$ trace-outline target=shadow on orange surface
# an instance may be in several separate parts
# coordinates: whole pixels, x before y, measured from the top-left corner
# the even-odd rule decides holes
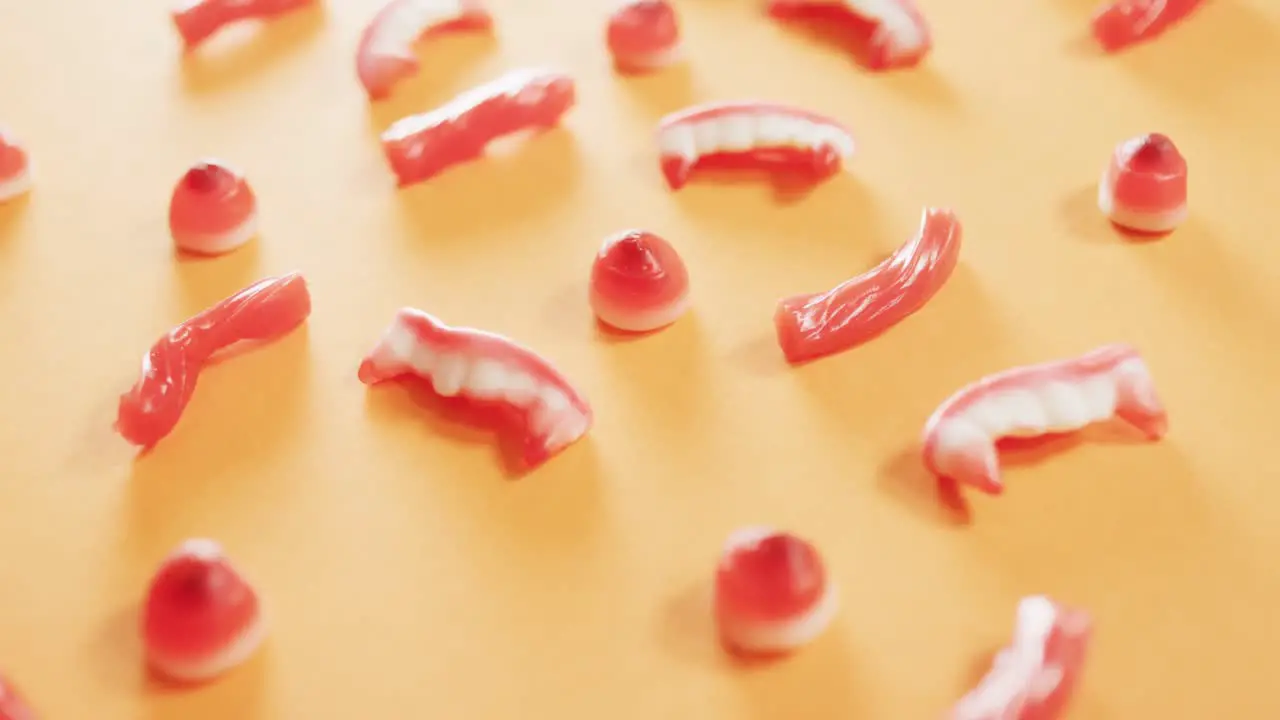
[[[104,621],[100,632],[91,645],[92,658],[103,685],[114,688],[151,688],[152,682],[146,667],[140,632],[139,610],[135,605],[114,610]]]
[[[1060,207],[1061,217],[1067,230],[1071,235],[1090,242],[1111,243],[1115,240],[1110,224],[1098,207],[1098,188],[1096,182],[1071,191],[1064,199]],[[1103,158],[1100,163],[1098,172],[1101,176]]]
[[[885,494],[928,521],[955,527],[968,526],[972,521],[972,512],[969,504],[957,482],[948,478],[937,478],[925,467],[918,447],[911,447],[902,450],[884,464],[879,475],[879,488]]]
[[[903,450],[885,464],[880,475],[880,488],[889,496],[901,502],[927,520],[954,526],[966,526],[972,523],[972,510],[965,493],[978,491],[966,488],[952,478],[939,478],[927,469],[921,457],[921,450],[918,445]],[[1001,468],[1033,466],[1086,443],[1119,444],[1150,444],[1137,430],[1117,421],[1090,426],[1075,433],[1052,434],[1030,438],[1004,438],[996,442]]]
[[[793,205],[805,200],[822,184],[840,177],[816,181],[805,172],[779,168],[732,167],[722,166],[714,160],[703,159],[690,178],[690,184],[729,186],[747,186],[754,185],[767,186],[772,189],[774,202],[784,205]]]
[[[0,203],[0,240],[5,240],[10,232],[16,228],[22,219],[22,215],[30,201],[31,194],[27,193],[19,197]]]
[[[519,479],[531,472],[523,463],[524,420],[518,412],[500,403],[478,403],[463,397],[443,397],[435,393],[429,381],[415,376],[406,375],[366,393],[366,413],[377,421],[391,420],[423,423],[432,434],[462,443],[492,445],[507,479]]]
[[[625,93],[642,112],[645,116],[656,120],[662,116],[695,104],[698,95],[695,75],[692,66],[686,62],[656,72],[644,74],[627,74],[622,76],[622,81],[625,86]]]
[[[714,616],[710,579],[689,584],[680,591],[670,596],[662,606],[658,627],[659,643],[671,656],[681,662],[704,667],[729,667],[733,664],[722,648]]]
[[[775,336],[760,335],[747,341],[738,346],[730,352],[730,359],[750,374],[758,376],[775,376],[788,371],[791,367],[787,363]]]
[[[844,634],[837,630],[841,620],[838,615],[831,628],[811,643],[791,654],[770,660],[760,659],[736,663],[749,716],[753,720],[795,720],[799,718],[856,718],[869,716],[863,702],[860,677],[849,649],[843,642]],[[775,672],[784,665],[793,666],[792,672]]]
[[[181,60],[181,79],[184,89],[193,93],[213,92],[246,80],[262,72],[264,68],[317,37],[326,20],[326,15],[322,6],[317,5],[267,22],[247,22],[227,27],[202,45],[192,50],[183,52]]]
[[[580,149],[572,133],[564,128],[556,128],[518,139],[521,147],[507,148],[513,152],[486,154],[483,162],[471,161],[449,168],[431,179],[396,190],[400,212],[418,236],[436,241],[459,238],[478,229],[489,231],[520,225],[532,218],[555,209],[568,200],[581,175]],[[496,213],[491,209],[496,197],[504,203],[502,212]],[[388,169],[389,180],[394,183],[394,178]]]
[[[194,315],[265,277],[260,270],[261,251],[259,239],[254,239],[244,246],[230,253],[215,257],[192,255],[175,250],[175,270],[182,312],[188,317]]]
[[[870,432],[879,425],[879,416],[859,411],[849,402],[849,398],[859,398],[861,403],[876,402],[893,403],[899,400],[885,384],[882,377],[873,377],[865,373],[850,373],[847,364],[862,350],[871,351],[872,344],[877,352],[891,343],[896,357],[910,358],[934,356],[939,352],[937,331],[942,328],[964,327],[971,338],[981,338],[985,348],[996,348],[1005,345],[1009,336],[996,304],[986,292],[977,275],[962,261],[947,282],[924,307],[875,337],[854,347],[795,366],[797,379],[813,402],[844,425],[860,433]]]

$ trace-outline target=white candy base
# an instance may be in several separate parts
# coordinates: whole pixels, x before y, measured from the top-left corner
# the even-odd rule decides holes
[[[625,332],[640,333],[653,331],[672,324],[688,311],[690,302],[687,294],[674,302],[655,310],[640,312],[623,312],[613,307],[610,303],[597,301],[593,298],[592,307],[598,319],[606,325]]]
[[[1188,205],[1184,203],[1174,209],[1161,212],[1142,211],[1133,209],[1117,203],[1109,175],[1104,175],[1098,189],[1098,206],[1102,213],[1115,224],[1131,230],[1147,233],[1166,233],[1172,231],[1185,222],[1189,214]]]
[[[195,683],[208,681],[229,671],[247,661],[261,646],[267,635],[267,623],[261,613],[256,622],[223,650],[198,661],[167,659],[153,654],[148,657],[153,669],[165,677],[182,682]]]
[[[833,585],[829,585],[823,597],[810,611],[792,620],[767,622],[750,621],[721,617],[721,633],[725,643],[737,650],[754,655],[766,655],[792,652],[811,642],[824,632],[832,622],[839,605],[838,593]]]
[[[239,226],[222,233],[212,234],[196,234],[175,236],[174,240],[177,247],[186,252],[204,255],[215,255],[224,254],[236,249],[253,239],[258,234],[258,214],[255,212]]]

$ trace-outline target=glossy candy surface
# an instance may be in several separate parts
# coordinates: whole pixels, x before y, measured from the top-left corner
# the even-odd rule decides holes
[[[521,462],[526,470],[539,466],[582,438],[591,427],[595,416],[586,398],[546,359],[530,349],[507,338],[481,330],[448,326],[433,316],[414,308],[402,308],[359,367],[358,378],[368,386],[411,374],[429,382],[434,392],[442,398],[456,398],[509,411],[521,421]]]
[[[187,49],[193,50],[228,25],[251,20],[271,20],[281,15],[318,4],[319,0],[180,0],[172,13],[172,19]]]
[[[493,28],[493,19],[482,0],[389,0],[373,18],[362,33],[356,56],[357,74],[370,99],[379,100],[389,96],[397,83],[418,73],[420,66],[414,47],[419,40],[438,33],[487,31]]]
[[[524,130],[551,129],[576,102],[576,91],[573,79],[560,72],[544,69],[524,69],[511,72],[495,80],[463,93],[435,110],[401,119],[384,131],[381,138],[386,158],[400,185],[404,186],[426,180],[457,164],[479,158],[492,140]]]
[[[1106,52],[1115,52],[1135,44],[1155,38],[1190,15],[1203,4],[1205,0],[1110,0],[1097,10],[1092,21],[1092,34]]]
[[[149,664],[155,672],[170,679],[187,682],[200,682],[213,679],[243,663],[257,651],[266,636],[266,625],[256,591],[232,565],[216,542],[204,538],[184,541],[161,565],[151,581],[143,608],[141,630]]]
[[[660,167],[670,189],[677,190],[685,186],[696,169],[761,170],[784,175],[798,175],[813,183],[834,176],[853,156],[856,144],[851,132],[833,119],[794,107],[758,101],[738,101],[696,105],[661,118],[657,133]]]
[[[607,238],[597,254],[592,266],[589,299],[596,316],[607,325],[628,332],[648,332],[671,324],[688,310],[689,279],[686,267],[678,252],[663,238],[643,230],[628,230]]]
[[[921,310],[947,282],[957,264],[961,245],[961,224],[951,210],[929,208],[924,211],[917,234],[876,267],[825,292],[792,296],[779,301],[774,318],[778,343],[789,363],[799,363],[850,349],[875,337]]]
[[[982,379],[963,388],[939,406],[925,425],[923,454],[926,466],[937,475],[955,480],[992,495],[1003,492],[996,441],[1005,437],[1030,437],[1071,432],[1116,417],[1133,426],[1149,440],[1157,440],[1167,432],[1167,415],[1146,364],[1132,347],[1114,343],[1073,358],[1014,368]]]
[[[1092,633],[1092,619],[1086,612],[1066,607],[1044,596],[1031,596],[1022,599],[1018,606],[1012,643],[996,656],[989,671],[974,689],[956,704],[946,720],[1065,720],[1065,712],[1082,673]]]
[[[606,42],[616,67],[623,72],[642,72],[664,68],[680,59],[681,40],[677,12],[667,0],[626,0],[614,11],[607,24]]]
[[[715,611],[723,642],[732,650],[749,654],[773,654],[792,652],[813,640],[828,627],[836,611],[837,601],[834,585],[830,582],[818,551],[811,543],[794,535],[763,527],[751,527],[736,531],[729,537],[722,552],[715,579]]]
[[[176,247],[186,252],[213,255],[229,252],[243,245],[258,233],[258,206],[255,194],[239,172],[216,160],[205,160],[191,167],[175,185],[171,198],[169,212],[169,225]]]
[[[0,128],[0,203],[17,198],[29,192],[33,184],[31,165],[26,148],[10,133]]]
[[[200,374],[214,354],[240,341],[265,341],[284,335],[301,324],[311,313],[311,301],[305,280],[299,272],[262,280],[216,304],[170,330],[144,356],[140,375],[133,387],[120,397],[115,428],[130,443],[147,449],[167,436],[175,427],[193,394]]]
[[[1188,217],[1188,169],[1186,160],[1168,136],[1156,132],[1124,141],[1116,147],[1099,183],[1098,200],[1099,209],[1115,224],[1131,230],[1150,233],[1165,233],[1175,229]]]
[[[769,0],[768,9],[771,14],[782,20],[808,20],[836,25],[850,32],[851,38],[865,54],[867,66],[878,71],[915,66],[927,55],[933,45],[931,31],[914,0]]]

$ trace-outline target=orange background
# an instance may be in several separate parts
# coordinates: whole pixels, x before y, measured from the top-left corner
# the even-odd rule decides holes
[[[124,719],[553,718],[933,719],[967,688],[1010,632],[1017,598],[1042,591],[1095,613],[1098,635],[1072,718],[1276,718],[1280,708],[1273,684],[1280,585],[1280,465],[1275,451],[1277,289],[1273,83],[1280,69],[1280,11],[1262,0],[1215,3],[1161,41],[1109,60],[1094,54],[1085,35],[1093,0],[923,0],[938,46],[921,71],[877,76],[856,68],[842,51],[765,19],[754,2],[680,1],[690,68],[635,81],[614,78],[602,47],[604,4],[493,0],[498,39],[452,37],[422,50],[426,72],[370,112],[353,72],[353,47],[377,0],[338,0],[266,28],[234,30],[184,62],[162,3],[7,2],[0,28],[0,109],[38,162],[38,189],[27,201],[0,208],[0,458],[0,664],[48,718]],[[1069,356],[1117,339],[1143,351],[1171,413],[1172,433],[1159,445],[1081,443],[1038,458],[1009,458],[1004,498],[972,497],[969,523],[941,508],[913,447],[926,417],[958,385],[1011,365]],[[503,478],[488,437],[436,418],[395,387],[369,392],[355,380],[357,363],[402,303],[512,336],[543,350],[593,398],[598,422],[587,440],[521,482]],[[862,141],[854,172],[784,205],[761,183],[664,189],[650,136],[657,117],[691,102],[748,97],[796,103],[847,121]],[[145,680],[135,638],[136,604],[157,561],[184,537],[218,538],[270,602],[275,634],[252,664],[197,692],[168,693]],[[141,353],[168,327],[258,278],[298,268],[309,276],[315,309],[307,330],[209,371],[176,432],[140,462],[110,430],[117,396],[133,381]],[[723,659],[713,640],[705,590],[723,537],[736,526],[763,521],[813,538],[845,593],[837,625],[790,661],[744,670]],[[783,294],[824,288],[871,266],[911,235],[924,204],[952,205],[967,224],[962,266],[926,310],[867,346],[801,369],[785,369],[772,337],[772,305]],[[560,131],[398,193],[375,140],[383,126],[515,65],[566,66],[580,81],[580,104]],[[626,344],[598,337],[585,298],[588,265],[602,236],[633,225],[664,234],[683,251],[694,282],[695,314],[657,336]],[[1167,240],[1126,242],[1094,210],[1094,183],[1117,140],[1154,129],[1171,134],[1190,162],[1193,219]],[[169,190],[186,165],[209,154],[242,166],[260,197],[262,240],[212,262],[175,261],[165,225]]]

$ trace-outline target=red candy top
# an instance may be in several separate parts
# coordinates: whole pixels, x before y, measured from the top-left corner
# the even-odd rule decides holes
[[[1135,140],[1127,165],[1132,171],[1154,173],[1175,174],[1186,169],[1186,162],[1170,138],[1162,133],[1151,133]]]
[[[678,20],[674,8],[665,0],[636,0],[625,4],[613,13],[607,27],[606,41],[611,53],[622,58],[661,52],[672,48],[679,40]]]
[[[28,160],[26,152],[18,141],[11,135],[4,130],[0,130],[0,180],[18,175],[27,168]]]
[[[594,260],[591,277],[591,288],[603,299],[639,310],[672,302],[688,291],[688,272],[678,252],[664,239],[647,231],[627,230],[606,240]]]
[[[1113,156],[1112,167],[1115,197],[1119,203],[1132,208],[1162,211],[1172,209],[1185,203],[1187,198],[1187,162],[1170,138],[1160,133],[1152,133],[1125,141],[1118,146]]]
[[[718,567],[716,581],[717,603],[721,611],[762,621],[785,621],[810,610],[821,600],[827,589],[826,571],[816,548],[807,541],[790,534],[763,530],[752,530],[739,532],[731,539]]]
[[[239,637],[259,618],[259,604],[255,592],[231,565],[217,544],[208,540],[189,540],[164,562],[152,581],[145,604],[142,632],[148,650],[169,657],[199,657],[221,650]]]
[[[217,161],[207,160],[196,164],[186,172],[174,189],[170,207],[170,225],[175,235],[188,234],[212,234],[223,233],[241,226],[256,213],[257,202],[254,194],[240,173]]]

